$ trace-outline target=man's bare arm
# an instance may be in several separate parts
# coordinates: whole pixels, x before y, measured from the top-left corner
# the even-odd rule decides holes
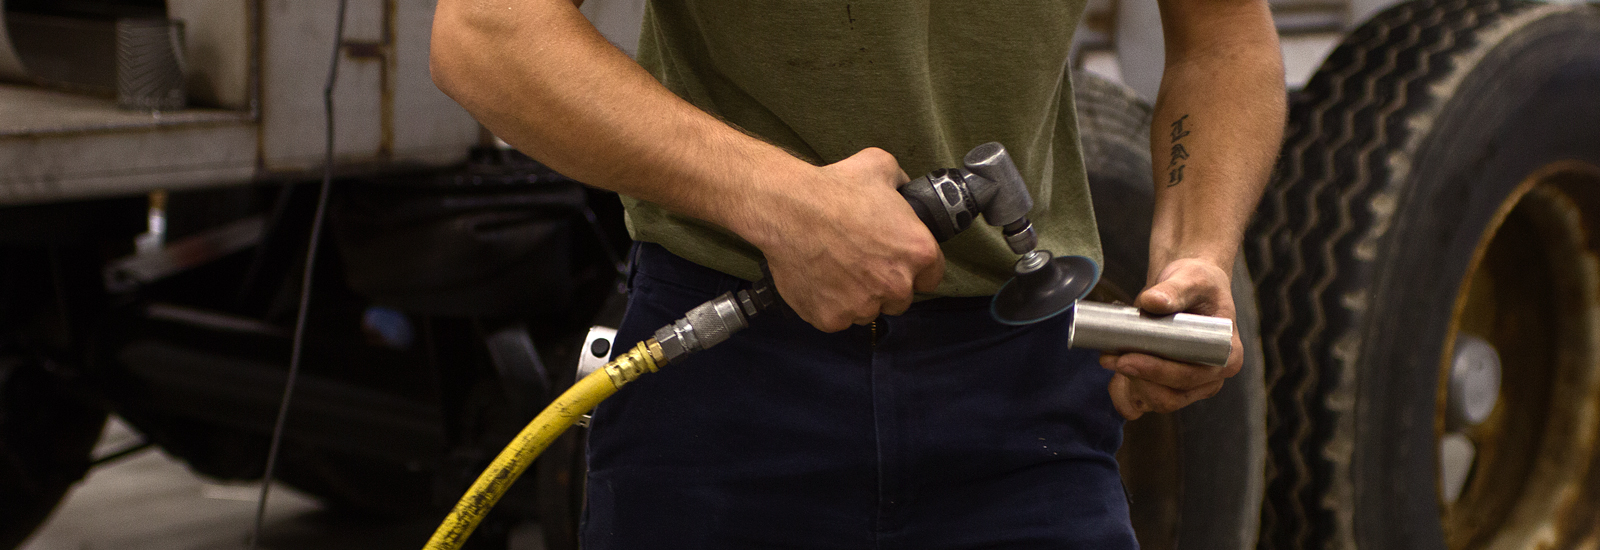
[[[1153,119],[1151,141],[1156,183],[1156,211],[1151,256],[1152,282],[1167,263],[1184,258],[1202,259],[1230,273],[1243,232],[1270,174],[1281,143],[1286,108],[1282,59],[1275,28],[1265,0],[1163,0],[1161,4],[1167,45],[1166,67]]]
[[[1149,287],[1137,297],[1137,306],[1156,313],[1190,312],[1236,318],[1230,287],[1234,260],[1243,232],[1269,176],[1282,139],[1285,108],[1282,61],[1275,28],[1265,0],[1160,0],[1166,47],[1166,65],[1152,123],[1151,142],[1156,200],[1150,247]],[[1236,330],[1233,355],[1226,367],[1211,367],[1170,362],[1143,355],[1106,356],[1102,362],[1117,372],[1111,390],[1120,410],[1131,419],[1146,411],[1171,411],[1215,393],[1242,366],[1242,349]]]
[[[893,188],[907,179],[890,154],[872,148],[832,165],[815,167],[724,123],[677,97],[601,36],[569,0],[440,0],[434,21],[431,66],[436,84],[499,137],[562,173],[586,183],[650,201],[728,229],[760,248],[766,255],[781,293],[804,319],[824,330],[836,330],[908,307],[913,289],[933,290],[943,272],[937,244]]]

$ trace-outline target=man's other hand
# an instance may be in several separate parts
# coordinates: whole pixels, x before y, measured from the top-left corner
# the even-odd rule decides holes
[[[1109,391],[1116,409],[1128,420],[1134,420],[1148,412],[1170,412],[1216,394],[1221,389],[1224,380],[1238,373],[1242,365],[1243,355],[1228,271],[1211,262],[1197,259],[1181,259],[1168,264],[1159,274],[1155,283],[1137,296],[1135,305],[1146,312],[1162,315],[1182,312],[1227,318],[1235,321],[1231,352],[1226,365],[1221,367],[1175,362],[1144,354],[1103,354],[1100,360],[1102,367],[1115,372],[1109,386]]]
[[[896,188],[910,180],[892,155],[878,148],[869,148],[838,162],[788,176],[782,187],[788,190],[775,201],[763,206],[760,234],[746,236],[764,252],[780,295],[806,321],[824,332],[835,332],[856,324],[867,324],[882,314],[898,315],[910,306],[914,291],[932,292],[943,276],[943,257],[937,243]]]

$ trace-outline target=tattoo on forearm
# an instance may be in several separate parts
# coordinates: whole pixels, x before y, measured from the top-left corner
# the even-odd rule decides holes
[[[1182,182],[1184,178],[1185,161],[1190,158],[1190,154],[1181,141],[1192,132],[1184,128],[1184,123],[1189,115],[1185,113],[1171,124],[1170,138],[1171,148],[1170,162],[1167,168],[1169,175],[1169,180],[1166,186],[1170,187],[1175,186]]]

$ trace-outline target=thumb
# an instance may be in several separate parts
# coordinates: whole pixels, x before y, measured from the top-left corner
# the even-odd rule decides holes
[[[1180,272],[1162,280],[1140,293],[1135,301],[1135,306],[1142,310],[1161,315],[1182,312],[1190,308],[1197,297],[1201,282]]]

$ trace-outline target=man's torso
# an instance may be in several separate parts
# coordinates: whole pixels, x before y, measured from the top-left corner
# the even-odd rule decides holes
[[[1068,62],[1073,31],[1084,6],[1082,0],[997,2],[897,1],[837,3],[730,0],[651,2],[641,35],[640,62],[673,91],[699,107],[810,162],[826,165],[870,146],[890,151],[913,177],[941,167],[958,167],[967,149],[995,140],[1009,148],[1034,196],[1035,207],[1030,216],[1040,234],[1040,248],[1099,259],[1100,250],[1077,137]],[[748,279],[758,278],[758,250],[735,236],[708,223],[672,213],[650,203],[624,197],[630,229],[638,240],[659,243],[678,255],[705,266]],[[1014,258],[996,228],[979,224],[943,245],[948,266],[937,296],[991,295],[1009,276]]]

